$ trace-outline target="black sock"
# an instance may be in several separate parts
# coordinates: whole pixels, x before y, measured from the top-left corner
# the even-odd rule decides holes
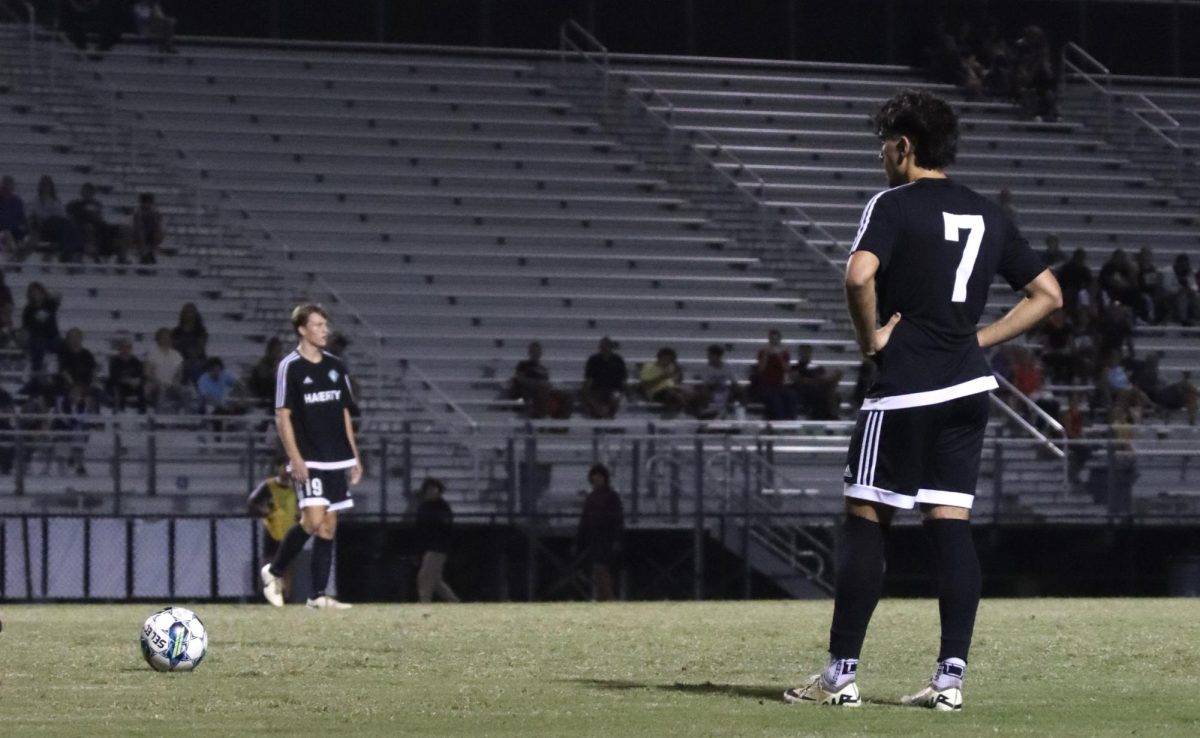
[[[300,524],[296,524],[286,533],[270,566],[270,572],[275,576],[282,576],[293,559],[303,548],[310,536]]]
[[[838,566],[836,574],[835,604],[830,635],[829,652],[833,659],[859,658],[869,621],[881,596],[885,567],[884,544],[884,530],[880,524],[855,515],[848,515],[843,527],[843,536],[838,554]]]
[[[332,560],[332,540],[318,537],[313,540],[311,563],[311,575],[313,594],[314,599],[324,595],[330,575]]]
[[[924,526],[932,544],[938,575],[938,594],[942,636],[938,661],[957,657],[966,662],[971,641],[976,612],[981,594],[981,572],[968,520],[935,519],[925,521]]]

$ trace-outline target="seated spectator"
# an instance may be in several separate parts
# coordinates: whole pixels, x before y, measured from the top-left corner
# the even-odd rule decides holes
[[[58,367],[60,373],[69,386],[82,386],[91,391],[95,383],[97,364],[93,354],[83,346],[83,335],[81,329],[73,328],[67,332],[64,344],[58,354]]]
[[[1098,282],[1109,302],[1118,301],[1133,307],[1139,299],[1135,266],[1123,249],[1118,248],[1113,251],[1109,258],[1101,268],[1098,277]]]
[[[1067,318],[1065,311],[1059,309],[1050,314],[1036,330],[1041,338],[1041,347],[1042,361],[1052,382],[1069,384],[1084,376],[1075,346],[1074,330]]]
[[[67,445],[69,449],[67,464],[77,475],[84,477],[87,473],[84,464],[84,452],[88,439],[87,431],[88,427],[87,417],[98,415],[98,409],[94,395],[89,386],[79,383],[72,384],[66,395],[60,396],[54,406],[51,428],[55,435],[55,446]]]
[[[527,349],[527,357],[516,365],[509,389],[509,398],[522,400],[527,417],[534,419],[552,417],[562,419],[570,417],[572,408],[569,396],[565,393],[554,389],[548,369],[541,361],[542,347],[539,342],[531,342]]]
[[[1070,392],[1068,399],[1068,406],[1059,419],[1068,443],[1068,481],[1072,484],[1080,484],[1080,473],[1092,455],[1092,448],[1084,442],[1085,417],[1081,407],[1080,392]]]
[[[156,205],[154,195],[150,193],[144,193],[139,196],[139,203],[132,216],[131,233],[131,242],[140,264],[149,265],[156,264],[159,251],[165,237],[163,218]]]
[[[1153,252],[1149,246],[1143,246],[1136,257],[1135,272],[1136,287],[1139,299],[1135,306],[1139,318],[1147,322],[1162,323],[1167,301],[1163,275],[1154,262]]]
[[[237,381],[233,374],[226,369],[222,360],[218,357],[211,357],[207,361],[204,373],[197,380],[196,387],[204,414],[219,415],[227,415],[236,414],[236,409],[232,399],[232,391],[237,385]]]
[[[623,358],[615,351],[616,343],[606,336],[599,341],[598,352],[590,356],[585,366],[584,381],[581,391],[581,399],[585,413],[590,417],[596,419],[614,418],[618,410],[628,376],[627,368]]]
[[[278,337],[272,337],[266,342],[264,354],[251,369],[247,378],[247,386],[258,407],[273,411],[274,407],[276,386],[276,374],[279,363],[283,356],[282,343]]]
[[[54,181],[48,174],[39,180],[37,196],[30,211],[30,226],[36,242],[49,243],[57,253],[60,262],[73,262],[80,261],[82,256],[82,241],[77,227],[67,216],[66,209],[58,198]]]
[[[22,316],[22,325],[29,352],[31,370],[36,373],[43,371],[45,355],[49,353],[57,354],[61,344],[61,337],[57,321],[57,312],[61,303],[61,297],[48,291],[40,282],[29,282],[26,291],[26,302]]]
[[[183,358],[183,378],[186,383],[193,384],[204,370],[206,357],[207,333],[203,319],[194,303],[188,302],[181,309],[177,325],[171,332],[171,343]]]
[[[647,401],[662,404],[665,416],[672,417],[680,413],[691,402],[691,394],[684,385],[682,371],[678,364],[676,351],[669,347],[662,347],[657,352],[655,362],[645,362],[640,368],[638,377],[639,389]]]
[[[1119,302],[1114,302],[1101,314],[1095,325],[1098,341],[1099,356],[1105,356],[1111,353],[1116,353],[1121,356],[1134,356],[1133,335],[1134,326],[1132,314],[1126,305]]]
[[[14,306],[13,296],[11,290],[7,284],[4,272],[0,271],[0,309],[7,308],[11,319],[11,312]]]
[[[1110,418],[1116,417],[1132,407],[1144,408],[1153,404],[1144,392],[1134,385],[1125,366],[1121,363],[1119,353],[1111,352],[1107,357],[1097,382],[1097,394],[1102,406],[1109,409]]]
[[[1067,262],[1067,256],[1061,248],[1060,237],[1055,234],[1047,234],[1045,237],[1045,248],[1042,253],[1042,257],[1046,267],[1056,271]]]
[[[101,0],[71,0],[55,5],[61,12],[61,26],[74,46],[81,51],[87,51],[90,42],[95,42],[95,52],[107,52],[119,41],[122,32],[128,22],[127,7],[123,2],[105,2]],[[99,58],[99,53],[95,53],[91,58]]]
[[[106,391],[112,400],[114,412],[120,412],[131,405],[140,413],[144,413],[146,408],[145,386],[146,382],[146,369],[143,362],[132,354],[132,342],[128,336],[121,336],[116,340],[117,353],[109,358]]]
[[[177,53],[173,43],[176,20],[166,15],[160,3],[149,0],[135,0],[132,9],[135,28],[138,36],[155,44],[161,53]]]
[[[0,303],[0,350],[20,349],[20,337],[13,319],[13,305],[10,303]]]
[[[1018,345],[1014,345],[1011,352],[1012,360],[1012,382],[1023,395],[1028,398],[1049,415],[1055,417],[1059,415],[1061,406],[1051,393],[1044,391],[1044,373],[1041,363],[1038,358],[1029,348]]]
[[[1172,271],[1176,282],[1173,291],[1168,294],[1169,314],[1172,320],[1184,326],[1192,326],[1200,322],[1200,276],[1193,271],[1188,254],[1180,253],[1173,262]]]
[[[706,418],[714,417],[726,418],[729,414],[742,399],[741,392],[734,369],[724,362],[724,348],[718,344],[713,344],[707,347],[707,363],[698,371],[695,393],[699,417]]]
[[[90,183],[84,183],[81,187],[79,199],[70,202],[67,206],[67,213],[80,233],[83,254],[98,263],[102,259],[106,259],[118,252],[118,228],[105,220],[102,205],[96,197],[96,187]],[[118,255],[121,263],[127,262],[123,249]]]
[[[21,259],[26,252],[27,247],[26,243],[29,229],[24,202],[15,192],[15,183],[13,177],[5,175],[0,180],[0,253],[11,259]]]
[[[172,346],[172,335],[170,329],[162,328],[155,333],[155,346],[147,352],[144,363],[145,373],[145,392],[148,403],[158,412],[163,412],[169,409],[175,411],[181,408],[187,399],[183,383],[183,356]]]
[[[792,387],[796,394],[799,406],[811,420],[836,420],[840,414],[840,398],[838,394],[838,388],[843,372],[814,366],[812,362],[813,346],[802,343],[798,348],[798,358],[791,371]]]
[[[1093,279],[1093,272],[1087,264],[1087,252],[1081,248],[1077,248],[1072,254],[1071,258],[1057,272],[1064,298],[1064,306],[1069,312],[1073,312],[1081,302],[1081,293],[1085,293],[1091,286]]]
[[[796,397],[785,384],[790,364],[790,355],[783,346],[780,331],[773,329],[768,332],[768,344],[758,351],[757,360],[752,379],[752,394],[764,405],[765,419],[770,420],[793,420],[797,417]]]
[[[1132,378],[1133,385],[1140,390],[1158,407],[1169,412],[1185,410],[1190,425],[1196,425],[1198,406],[1198,394],[1196,386],[1191,382],[1191,372],[1184,371],[1179,381],[1172,384],[1165,384],[1160,377],[1159,364],[1163,355],[1162,352],[1152,352],[1142,361],[1135,363]]]

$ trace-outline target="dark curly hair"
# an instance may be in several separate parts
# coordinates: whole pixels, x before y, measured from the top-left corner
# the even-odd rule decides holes
[[[912,141],[917,165],[923,168],[940,170],[955,162],[959,136],[957,115],[947,102],[927,92],[914,90],[902,90],[882,105],[874,117],[873,122],[876,133],[882,140],[903,135]]]

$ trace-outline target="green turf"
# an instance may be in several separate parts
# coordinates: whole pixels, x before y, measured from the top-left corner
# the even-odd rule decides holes
[[[143,663],[137,645],[138,630],[152,606],[2,606],[0,642],[0,735],[38,735],[297,734],[560,736],[698,735],[703,736],[886,735],[1200,735],[1200,600],[986,600],[981,607],[962,714],[940,714],[894,705],[897,697],[922,685],[936,654],[936,603],[892,600],[879,605],[860,668],[860,688],[868,704],[856,711],[782,704],[779,694],[822,662],[831,605],[822,602],[361,606],[347,612],[314,612],[293,606],[281,611],[261,606],[196,606],[211,635],[208,659],[192,674],[155,674]]]

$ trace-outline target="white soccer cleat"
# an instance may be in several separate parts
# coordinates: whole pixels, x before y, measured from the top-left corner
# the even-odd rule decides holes
[[[808,681],[804,687],[790,688],[784,692],[784,701],[789,703],[814,702],[820,704],[838,707],[861,707],[861,702],[856,682],[851,681],[838,689],[826,683],[822,674],[814,674]]]
[[[953,712],[961,711],[963,701],[961,689],[954,687],[939,690],[932,683],[913,695],[908,695],[901,698],[901,705],[920,707],[941,711]]]
[[[331,596],[323,595],[316,598],[309,598],[306,603],[306,606],[311,609],[334,609],[341,610],[350,609],[353,605],[344,603]]]
[[[263,588],[263,594],[268,603],[276,607],[283,607],[285,603],[283,595],[283,579],[272,574],[270,570],[270,563],[261,568],[260,572]]]

